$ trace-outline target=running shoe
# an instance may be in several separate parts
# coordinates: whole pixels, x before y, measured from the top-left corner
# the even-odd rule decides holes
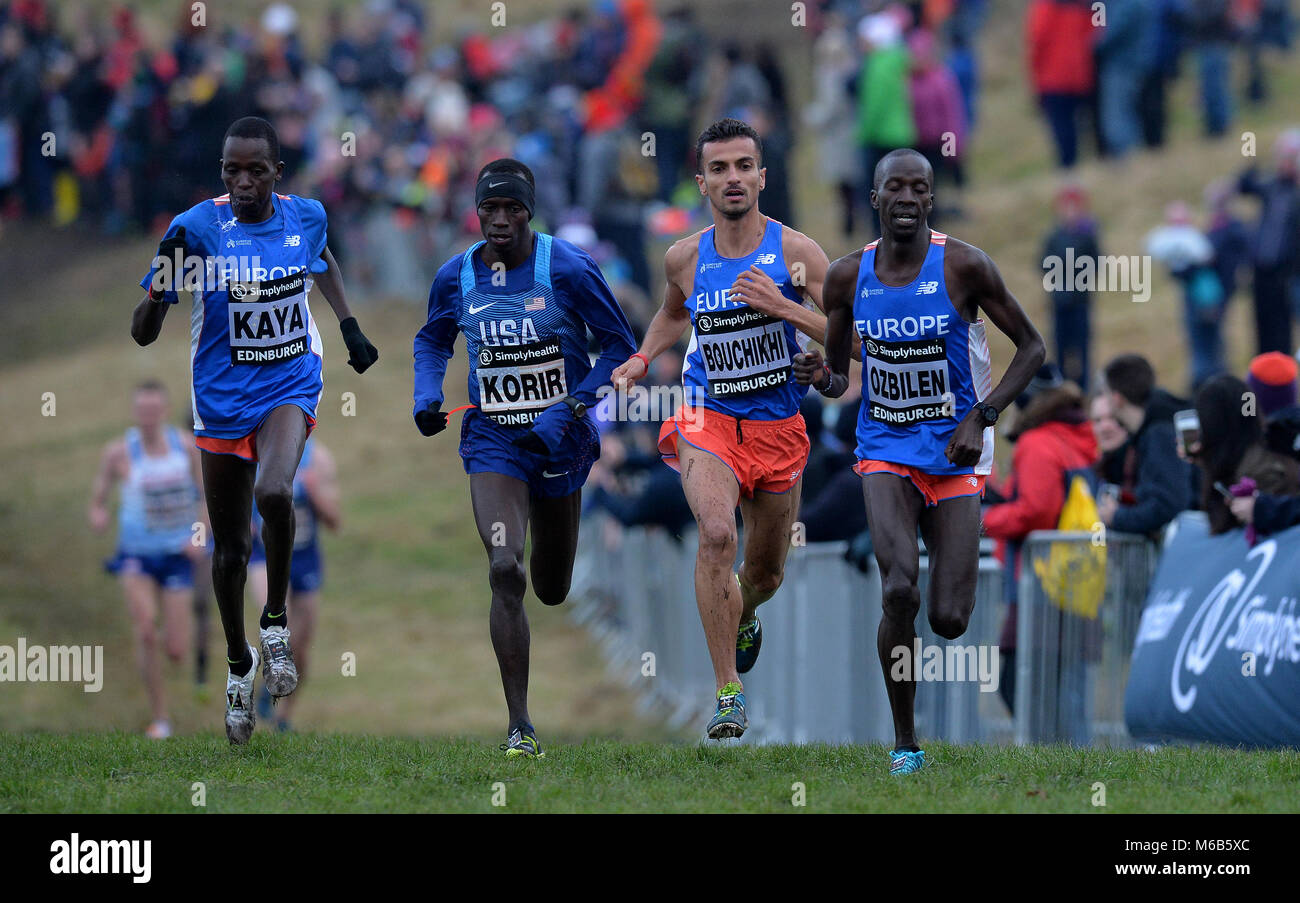
[[[897,775],[909,774],[921,770],[925,764],[924,751],[920,750],[915,752],[895,750],[890,752],[890,775]]]
[[[500,745],[499,749],[505,752],[507,758],[521,757],[540,758],[546,757],[533,731],[525,733],[520,729],[515,729],[509,733],[506,743]]]
[[[171,736],[171,727],[169,722],[164,719],[160,719],[152,722],[145,731],[147,737],[154,740],[166,739]]]
[[[751,670],[757,660],[762,645],[762,633],[760,620],[755,616],[749,623],[742,625],[737,634],[736,651],[736,666],[738,673],[744,674]]]
[[[226,734],[230,743],[237,745],[247,743],[254,729],[256,721],[253,697],[254,682],[259,661],[258,653],[250,644],[248,648],[253,663],[244,678],[232,673],[228,673],[227,686],[227,705],[225,717]]]
[[[745,713],[745,698],[740,685],[733,682],[726,685],[718,691],[716,712],[706,728],[708,738],[716,740],[741,737],[747,727],[747,719]]]
[[[260,628],[261,644],[263,659],[263,675],[266,689],[272,697],[283,697],[292,693],[297,687],[298,675],[289,644],[290,632],[288,627]]]

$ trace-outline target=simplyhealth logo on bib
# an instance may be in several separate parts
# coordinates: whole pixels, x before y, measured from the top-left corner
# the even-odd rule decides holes
[[[946,235],[931,230],[929,246],[920,269],[906,285],[886,285],[875,273],[878,240],[863,248],[854,296],[853,321],[861,342],[863,366],[863,401],[858,416],[856,453],[860,460],[879,460],[914,466],[933,474],[989,474],[993,463],[993,429],[983,429],[981,456],[975,465],[952,465],[945,450],[959,421],[992,390],[991,362],[983,320],[966,321],[953,304],[944,277]]]
[[[762,268],[784,297],[801,306],[806,302],[793,283],[782,252],[783,224],[769,218],[758,246],[752,253],[740,258],[721,257],[715,245],[712,225],[699,234],[696,274],[684,301],[692,322],[690,342],[683,363],[682,382],[685,398],[700,400],[698,405],[741,420],[780,420],[794,416],[807,389],[793,378],[792,357],[802,350],[794,324],[763,313],[731,298],[731,289],[739,276],[754,267]]]
[[[951,381],[945,337],[948,333],[949,315],[924,315],[919,317],[883,318],[856,320],[855,326],[862,337],[863,357],[869,391],[869,416],[874,420],[901,425],[952,418]],[[924,336],[914,341],[885,341],[885,337]]]
[[[791,358],[785,337],[784,322],[741,305],[733,309],[710,314],[697,315],[695,326],[699,352],[704,364],[709,394],[718,397],[746,394],[761,389],[785,385],[790,379]]]
[[[309,352],[310,340],[306,307],[306,272],[299,271],[280,278],[257,282],[232,281],[228,286],[228,311],[231,365],[262,364],[296,358]]]

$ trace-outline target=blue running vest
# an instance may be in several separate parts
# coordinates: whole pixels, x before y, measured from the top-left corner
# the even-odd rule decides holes
[[[474,258],[485,242],[479,241],[463,254],[459,274],[462,302],[458,325],[465,337],[470,364],[469,396],[480,412],[504,427],[529,427],[540,413],[566,397],[584,374],[566,372],[565,346],[586,350],[586,330],[580,330],[554,296],[551,278],[551,235],[536,231],[532,285],[520,293],[486,293],[477,287]]]
[[[121,492],[121,506],[119,512],[119,546],[126,555],[145,556],[181,553],[191,537],[193,524],[196,520],[198,491],[193,478],[190,455],[175,428],[165,427],[168,450],[165,455],[156,458],[145,453],[138,428],[132,427],[126,432],[125,441],[129,467]]]
[[[930,246],[918,276],[908,286],[885,286],[874,274],[878,240],[866,246],[861,257],[853,309],[855,328],[862,342],[863,396],[857,427],[857,458],[910,465],[932,474],[989,474],[993,458],[994,428],[985,428],[981,458],[975,466],[958,467],[950,463],[944,452],[959,421],[992,390],[990,358],[983,321],[967,322],[953,306],[944,281],[944,247],[947,236],[931,230]]]
[[[692,332],[681,375],[687,401],[738,419],[781,420],[795,415],[807,388],[798,384],[793,374],[792,357],[802,351],[794,324],[753,310],[746,304],[729,300],[729,290],[740,274],[755,264],[772,278],[784,296],[802,306],[805,302],[792,285],[782,251],[783,224],[769,217],[762,241],[754,253],[739,259],[722,257],[716,251],[713,226],[700,235],[692,292],[684,302],[692,317]]]
[[[215,275],[224,292],[196,293],[192,316],[193,399],[196,431],[234,438],[254,430],[277,401],[305,397],[314,409],[322,390],[322,343],[308,306],[311,254],[304,236],[296,198],[277,194],[274,201],[282,215],[283,230],[268,236],[253,234],[234,218],[227,195],[214,200],[213,209],[219,222],[220,242]],[[255,257],[256,269],[249,267]]]

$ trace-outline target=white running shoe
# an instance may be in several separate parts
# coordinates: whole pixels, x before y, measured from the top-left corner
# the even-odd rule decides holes
[[[228,672],[227,680],[225,724],[227,736],[230,743],[238,745],[247,743],[255,727],[256,719],[253,691],[259,660],[258,652],[250,644],[248,648],[252,659],[252,665],[244,678]]]
[[[160,719],[152,722],[144,732],[148,738],[157,740],[170,738],[172,732],[170,724],[166,719]]]
[[[296,688],[298,683],[298,675],[289,644],[290,630],[286,627],[272,627],[260,629],[264,684],[271,696],[277,698],[290,695]]]

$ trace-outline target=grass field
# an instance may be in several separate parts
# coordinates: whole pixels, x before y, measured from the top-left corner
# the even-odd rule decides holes
[[[121,812],[176,813],[197,811],[194,782],[202,782],[206,812],[267,812],[267,793],[273,786],[276,812],[630,812],[1079,813],[1294,812],[1300,753],[1269,753],[1165,747],[1155,752],[1033,747],[1007,748],[933,744],[927,750],[933,764],[908,778],[889,778],[885,746],[693,746],[586,740],[574,745],[551,742],[543,761],[506,760],[494,747],[470,740],[331,735],[256,735],[248,748],[230,749],[222,736],[204,733],[156,744],[135,735],[117,732],[60,736],[45,734],[0,737],[0,758],[11,765],[0,779],[0,812]],[[1105,806],[1094,805],[1099,781],[1105,785]]]

